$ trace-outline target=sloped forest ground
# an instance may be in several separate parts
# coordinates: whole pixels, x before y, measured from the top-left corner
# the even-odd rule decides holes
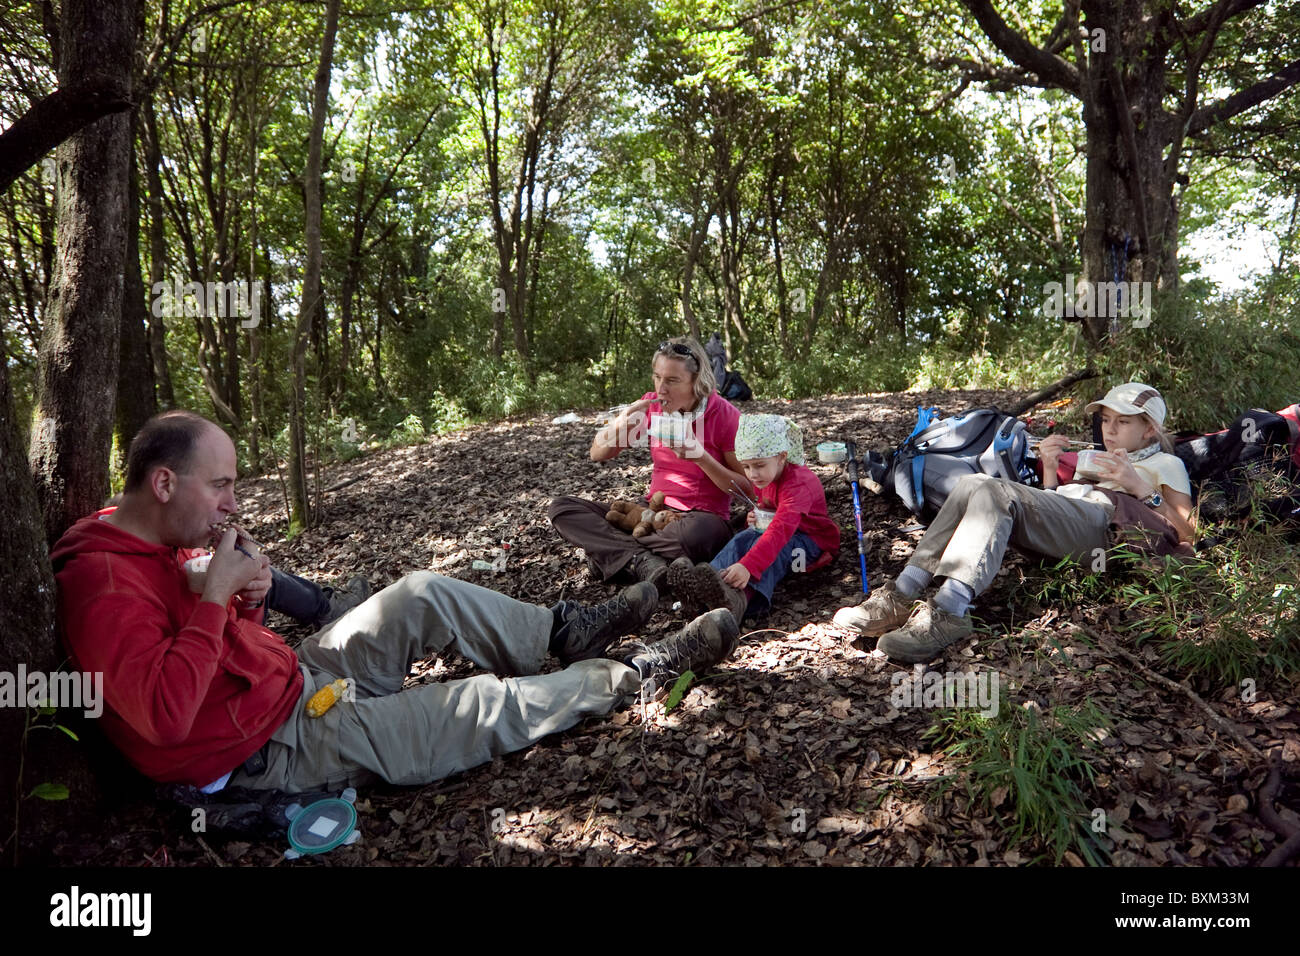
[[[749,629],[732,658],[694,685],[670,713],[659,703],[639,703],[447,780],[423,787],[372,786],[358,801],[361,843],[286,865],[821,864],[1083,865],[1089,854],[1120,865],[1253,865],[1282,840],[1261,818],[1261,802],[1276,803],[1285,824],[1296,824],[1300,790],[1288,771],[1270,780],[1268,754],[1280,754],[1284,772],[1300,766],[1295,685],[1263,682],[1249,703],[1237,688],[1194,685],[1191,693],[1159,682],[1157,672],[1180,678],[1117,626],[1135,611],[1111,604],[1039,602],[1047,566],[1012,550],[992,589],[976,604],[977,639],[951,649],[931,670],[998,673],[1008,749],[1002,778],[976,775],[972,711],[896,705],[896,691],[917,674],[853,647],[829,620],[837,609],[861,600],[850,488],[835,467],[816,467],[845,547],[828,568],[786,579],[770,616]],[[243,520],[279,567],[330,584],[364,573],[376,590],[417,569],[431,569],[548,606],[561,597],[594,603],[614,592],[590,577],[582,557],[553,533],[544,510],[553,494],[637,497],[649,479],[649,455],[638,449],[600,465],[587,459],[595,419],[554,426],[547,417],[479,426],[410,447],[372,453],[328,471],[322,524],[286,543],[282,493],[275,475],[240,483]],[[69,861],[119,865],[280,865],[287,842],[191,834],[189,814],[145,800],[121,809],[110,838],[68,853]],[[892,446],[909,434],[919,403],[946,411],[1013,402],[1014,394],[967,391],[837,397],[789,402],[750,402],[743,410],[787,413],[802,424],[809,452],[820,440],[853,438],[863,447]],[[898,573],[922,531],[898,501],[863,491],[863,517],[871,582]],[[1058,712],[1096,716],[1072,736],[1063,717],[1060,734],[1073,748],[1059,764],[1017,749],[1030,710],[1050,729]],[[409,682],[439,681],[473,673],[467,661],[449,659],[418,663]],[[665,600],[642,637],[653,640],[683,625]],[[474,571],[503,541],[509,544],[504,571]],[[1065,823],[1055,819],[1043,782],[1067,795]],[[295,643],[309,630],[277,618],[269,623]]]

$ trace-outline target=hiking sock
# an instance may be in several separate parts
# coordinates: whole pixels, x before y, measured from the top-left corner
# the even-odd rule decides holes
[[[898,576],[894,582],[895,588],[903,598],[910,599],[920,594],[930,583],[933,577],[932,573],[909,563]]]
[[[973,589],[964,583],[951,577],[946,579],[935,595],[933,602],[935,606],[949,614],[958,617],[964,616],[975,596]]]

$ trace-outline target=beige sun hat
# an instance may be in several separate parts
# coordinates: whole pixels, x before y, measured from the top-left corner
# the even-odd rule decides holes
[[[1122,415],[1136,415],[1144,413],[1150,416],[1157,426],[1163,427],[1168,407],[1157,389],[1141,383],[1129,382],[1114,387],[1101,399],[1086,406],[1084,410],[1086,414],[1090,414],[1105,406]]]

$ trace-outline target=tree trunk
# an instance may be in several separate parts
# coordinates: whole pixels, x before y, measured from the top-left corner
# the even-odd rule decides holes
[[[57,662],[55,656],[54,614],[55,600],[54,584],[45,541],[46,533],[31,476],[21,444],[21,430],[16,419],[7,373],[7,362],[0,358],[0,499],[6,503],[4,520],[0,522],[0,566],[5,567],[5,586],[0,591],[0,670],[14,675],[21,663],[29,670],[50,670]],[[21,747],[26,713],[23,707],[0,707],[0,753],[5,754],[0,780],[0,846],[10,834],[18,804],[32,785],[28,776],[27,786],[19,793],[18,762],[14,757]],[[0,357],[6,353],[0,337]]]
[[[59,174],[56,266],[52,278],[40,359],[37,408],[31,438],[30,459],[47,535],[52,544],[72,522],[101,506],[108,488],[107,471],[116,388],[127,220],[130,141],[129,116],[117,113],[80,130],[58,149]],[[68,1],[63,11],[59,84],[72,86],[96,77],[130,95],[136,20],[134,0],[115,3]]]
[[[1068,44],[1039,48],[1006,24],[991,0],[961,0],[985,33],[1020,71],[992,70],[984,64],[965,62],[966,75],[986,80],[1065,90],[1083,102],[1087,162],[1082,270],[1075,288],[1074,316],[1083,319],[1084,335],[1091,348],[1099,348],[1127,324],[1144,326],[1156,286],[1166,295],[1176,289],[1178,212],[1172,186],[1184,175],[1180,169],[1185,141],[1300,84],[1300,60],[1293,59],[1268,75],[1216,99],[1202,104],[1205,65],[1215,59],[1240,60],[1243,67],[1255,58],[1250,29],[1269,30],[1267,23],[1228,24],[1265,5],[1258,0],[1225,0],[1183,13],[1177,5],[1151,0],[1088,0],[1066,5],[1058,36],[1072,37],[1073,63],[1062,56]],[[1233,50],[1216,50],[1219,39],[1230,36],[1236,40]],[[1182,60],[1171,62],[1171,51],[1177,44]]]
[[[1151,283],[1145,288],[1171,292],[1176,282],[1177,237],[1173,205],[1173,183],[1166,171],[1163,154],[1168,145],[1168,128],[1162,120],[1161,98],[1166,86],[1166,48],[1151,49],[1154,44],[1142,5],[1111,2],[1084,3],[1087,32],[1103,31],[1105,51],[1089,46],[1088,63],[1083,79],[1086,138],[1085,228],[1083,237],[1081,277],[1096,293],[1075,298],[1088,314],[1083,316],[1085,340],[1095,348],[1138,319],[1131,291],[1137,286],[1111,286],[1117,283]]]
[[[5,363],[0,359],[0,493],[8,506],[0,530],[0,561],[6,570],[6,598],[0,600],[0,669],[14,674],[19,663],[31,670],[51,671],[62,656],[54,640],[55,589],[44,541],[53,542],[71,522],[100,506],[105,492],[117,370],[118,328],[121,316],[130,144],[129,118],[123,113],[100,120],[78,132],[58,150],[57,247],[39,363],[38,402],[29,451],[33,474],[24,467]],[[98,790],[89,766],[85,744],[71,744],[61,733],[23,742],[27,708],[0,708],[0,752],[7,755],[0,781],[0,832],[9,837],[9,821],[15,821],[14,861],[21,846],[38,844],[47,832],[68,826]],[[62,88],[89,82],[107,86],[129,101],[137,22],[135,0],[64,0],[57,70]],[[71,799],[51,804],[22,797],[35,785],[51,779],[68,787]],[[23,753],[21,770],[12,755]]]
[[[146,150],[145,167],[148,188],[150,275],[150,291],[166,279],[166,256],[163,187],[160,170],[162,159],[152,94],[142,104]],[[174,408],[176,404],[166,349],[166,328],[164,316],[155,316],[151,308],[147,320],[149,324],[149,344],[156,387],[157,402],[164,408]]]
[[[375,325],[371,353],[372,375],[379,395],[383,396],[387,392],[383,377],[381,357],[382,353],[383,295],[382,283],[377,286],[375,294]]]
[[[768,224],[777,286],[777,316],[778,336],[783,354],[789,354],[789,333],[790,305],[784,269],[783,254],[780,232],[781,211],[784,203],[777,200],[778,182],[782,184],[780,188],[784,192],[784,176],[778,165],[780,159],[774,158],[771,172],[767,185]]]
[[[734,359],[746,350],[749,342],[749,335],[744,323],[741,283],[741,230],[739,200],[733,193],[723,205],[724,211],[720,218],[721,230],[719,245],[719,263],[722,289],[724,325],[735,328],[742,341],[742,348],[731,353]]]
[[[321,223],[322,215],[321,181],[323,141],[334,47],[340,12],[340,0],[328,0],[320,59],[315,78],[308,160],[304,175],[305,235],[306,256],[302,298],[295,331],[293,354],[293,384],[290,417],[289,479],[291,505],[290,524],[300,528],[309,527],[312,519],[311,506],[306,477],[305,382],[306,376],[305,360],[309,338],[323,304]]]
[[[146,321],[149,311],[140,266],[139,234],[141,213],[138,175],[132,146],[129,159],[126,243],[122,305],[119,340],[119,362],[115,425],[118,466],[124,472],[126,455],[131,439],[157,410],[153,372]],[[130,115],[130,143],[134,143],[138,123],[133,111]]]
[[[701,336],[698,321],[691,302],[693,291],[693,281],[696,265],[707,234],[710,217],[701,227],[693,227],[690,234],[683,265],[679,300],[683,320],[692,337],[700,342]]]

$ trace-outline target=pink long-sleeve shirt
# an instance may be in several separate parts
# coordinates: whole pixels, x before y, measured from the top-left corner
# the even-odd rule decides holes
[[[654,471],[647,497],[659,491],[664,491],[666,505],[678,510],[700,510],[712,512],[726,518],[730,513],[729,494],[717,487],[695,461],[679,457],[666,445],[653,438],[649,438]],[[725,455],[733,450],[740,413],[730,402],[715,393],[709,396],[702,420],[693,422],[694,435],[712,457],[725,465]],[[662,415],[662,408],[657,401],[646,409],[647,416]],[[656,398],[655,391],[642,395],[642,400]]]

